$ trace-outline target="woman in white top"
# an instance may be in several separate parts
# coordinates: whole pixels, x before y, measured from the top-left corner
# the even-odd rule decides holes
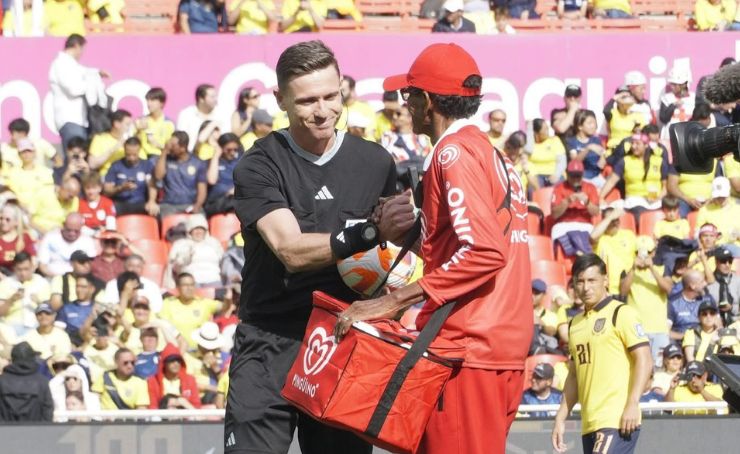
[[[174,242],[169,254],[168,272],[165,273],[165,288],[174,288],[173,276],[186,272],[193,275],[197,286],[221,285],[220,268],[220,263],[224,253],[223,249],[219,241],[209,235],[207,219],[202,215],[194,214],[189,217],[186,223],[187,237]]]

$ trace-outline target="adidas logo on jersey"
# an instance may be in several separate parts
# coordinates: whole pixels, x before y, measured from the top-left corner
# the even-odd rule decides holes
[[[326,186],[323,186],[318,192],[315,197],[316,200],[332,200],[334,199],[332,195]]]
[[[231,447],[236,445],[235,437],[233,432],[231,432],[226,442],[226,447]]]

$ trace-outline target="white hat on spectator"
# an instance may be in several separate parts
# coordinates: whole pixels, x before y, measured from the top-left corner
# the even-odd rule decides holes
[[[188,233],[197,228],[202,228],[208,231],[208,223],[205,217],[201,214],[193,214],[187,218],[186,225],[186,229]]]
[[[34,152],[35,148],[35,147],[33,143],[30,139],[24,138],[17,141],[17,150],[20,152],[29,150]]]
[[[350,111],[348,115],[347,125],[348,127],[367,128],[370,126],[370,119],[364,115],[354,111]]]
[[[222,344],[222,338],[217,324],[213,322],[205,322],[199,329],[191,333],[191,338],[200,346],[207,350],[212,350],[219,349]]]
[[[463,11],[464,7],[464,1],[462,0],[447,0],[443,5],[443,9],[449,12]]]
[[[675,84],[683,84],[689,82],[690,76],[688,69],[679,67],[674,67],[669,71],[668,75],[667,82]]]
[[[731,188],[729,179],[725,177],[716,177],[712,183],[712,190],[711,194],[712,198],[725,198],[730,196]]]
[[[624,84],[628,86],[642,85],[647,83],[646,77],[639,71],[630,71],[625,74],[625,80]]]

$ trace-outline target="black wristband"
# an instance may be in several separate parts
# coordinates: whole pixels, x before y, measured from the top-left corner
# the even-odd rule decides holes
[[[337,259],[343,259],[360,252],[366,251],[374,247],[379,244],[379,235],[377,227],[374,223],[368,221],[359,223],[336,231],[331,234],[330,243],[331,248],[334,255]]]

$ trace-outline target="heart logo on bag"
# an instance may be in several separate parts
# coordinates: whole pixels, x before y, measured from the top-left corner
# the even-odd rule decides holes
[[[305,375],[315,375],[322,371],[329,361],[336,349],[337,345],[334,341],[334,336],[329,336],[323,327],[316,327],[309,337],[306,350],[303,359],[303,364]]]

